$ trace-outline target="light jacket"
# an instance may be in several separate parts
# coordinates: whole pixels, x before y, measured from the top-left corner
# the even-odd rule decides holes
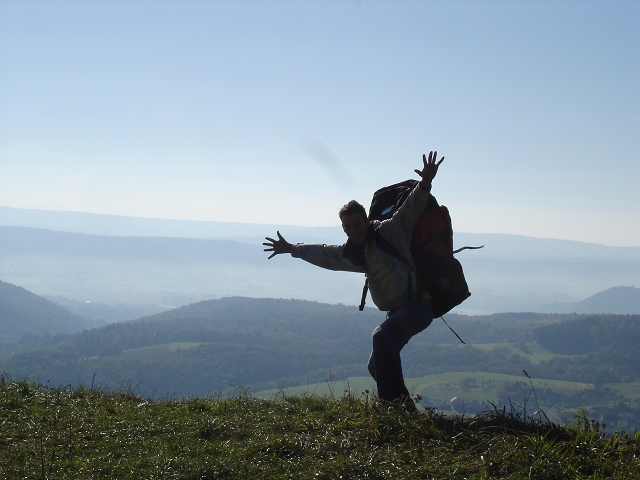
[[[418,292],[415,275],[415,267],[410,250],[410,244],[414,227],[428,201],[430,189],[421,189],[418,184],[392,218],[381,222],[372,221],[372,229],[378,229],[378,233],[388,241],[406,261],[406,263],[382,251],[373,240],[373,234],[369,234],[365,247],[364,254],[366,265],[358,265],[346,254],[353,245],[350,241],[342,245],[298,244],[293,245],[291,255],[296,258],[300,258],[314,265],[331,270],[361,272],[367,274],[372,301],[380,310],[391,311],[411,302],[421,300],[431,300],[427,292]]]

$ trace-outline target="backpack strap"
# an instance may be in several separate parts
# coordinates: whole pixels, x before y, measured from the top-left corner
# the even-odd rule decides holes
[[[368,291],[369,287],[369,283],[368,278],[365,278],[365,283],[363,287],[362,297],[361,298],[361,302],[359,306],[359,311],[363,311],[366,302],[366,298]]]
[[[371,225],[370,230],[374,243],[384,252],[400,260],[404,263],[408,265],[408,263],[386,239],[379,233],[379,229]],[[363,311],[364,309],[369,288],[369,281],[366,277],[362,293],[361,301],[359,307],[359,311]]]
[[[358,267],[366,266],[365,250],[364,245],[358,245],[354,244],[351,240],[347,240],[343,249],[342,257],[348,260]]]
[[[374,235],[374,241],[377,246],[385,253],[399,260],[409,267],[411,267],[410,263],[402,256],[392,244],[381,235],[378,228],[376,228],[373,233]]]
[[[409,264],[399,253],[379,232],[379,228],[373,228],[373,235],[374,243],[385,253],[401,261],[407,265],[410,266]],[[369,283],[368,278],[366,278],[362,293],[361,302],[359,306],[359,311],[363,311],[366,301],[366,297],[368,293],[369,287]]]

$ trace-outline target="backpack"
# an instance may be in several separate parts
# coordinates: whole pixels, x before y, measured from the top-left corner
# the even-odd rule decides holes
[[[410,247],[416,269],[416,276],[419,292],[427,291],[431,295],[434,318],[440,317],[461,303],[471,295],[460,263],[453,255],[462,250],[483,247],[464,247],[453,251],[453,232],[451,220],[447,207],[439,204],[433,195],[429,194],[427,205],[415,225]],[[379,189],[374,193],[369,212],[369,220],[385,220],[391,218],[404,202],[419,181],[413,180],[406,181]],[[408,263],[387,240],[383,238],[376,229],[374,233],[374,242],[384,252],[397,258],[404,263]],[[368,288],[368,280],[363,290],[362,302],[359,308],[363,310]]]

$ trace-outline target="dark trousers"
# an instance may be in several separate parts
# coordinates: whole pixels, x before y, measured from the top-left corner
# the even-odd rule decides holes
[[[391,401],[408,399],[409,393],[404,383],[400,354],[402,349],[412,337],[428,327],[434,318],[430,301],[421,301],[405,305],[393,312],[389,312],[385,321],[372,332],[373,349],[368,364],[368,369],[371,375],[377,383],[378,395],[381,400]]]

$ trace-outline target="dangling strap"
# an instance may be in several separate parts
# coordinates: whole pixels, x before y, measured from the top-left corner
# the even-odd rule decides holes
[[[361,302],[359,306],[359,311],[363,311],[365,305],[367,293],[368,293],[369,283],[368,278],[366,278],[362,293]]]
[[[446,321],[443,316],[439,317],[442,319],[445,324],[456,336],[463,344],[466,344],[456,332],[450,327]]]
[[[480,246],[465,246],[455,250],[451,253],[455,254],[466,249],[480,249],[484,247],[484,245]]]

